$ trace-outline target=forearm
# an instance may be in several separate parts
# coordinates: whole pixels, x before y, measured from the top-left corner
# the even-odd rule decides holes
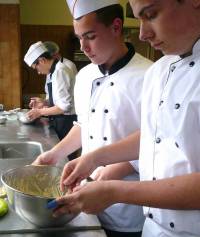
[[[181,209],[185,210],[190,209],[200,209],[200,190],[198,186],[200,181],[200,173],[194,173],[192,174],[165,179],[153,181],[130,182],[126,181],[111,181],[108,184],[108,188],[114,197],[115,202],[125,203],[166,209]]]
[[[139,156],[140,133],[139,131],[138,131],[133,134],[132,134],[116,143],[106,146],[100,148],[91,153],[92,156],[94,156],[94,159],[97,166],[101,166],[111,164],[127,161],[133,160],[137,160]]]
[[[80,126],[76,125],[74,125],[68,134],[57,144],[50,150],[57,155],[59,159],[61,159],[65,157],[75,151],[81,147],[81,130]]]
[[[132,165],[128,162],[122,162],[120,163],[114,164],[106,166],[104,169],[108,171],[106,171],[108,179],[109,180],[118,180],[122,179],[127,176],[133,174],[135,171]]]
[[[46,116],[55,115],[64,114],[64,111],[57,106],[51,106],[53,107],[48,107],[44,108],[46,107],[40,109],[40,112],[41,116]]]

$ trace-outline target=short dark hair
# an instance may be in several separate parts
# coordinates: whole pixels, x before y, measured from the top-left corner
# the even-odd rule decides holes
[[[97,20],[102,23],[106,26],[108,26],[112,24],[115,18],[120,18],[122,20],[122,24],[124,24],[124,18],[123,7],[119,4],[115,4],[96,10],[95,12],[97,16]]]

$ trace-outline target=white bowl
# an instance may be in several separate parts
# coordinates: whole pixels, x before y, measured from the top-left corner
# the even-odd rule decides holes
[[[2,116],[0,116],[0,124],[5,124],[6,120],[6,117]]]
[[[29,124],[33,122],[34,120],[29,119],[26,112],[18,112],[18,117],[19,121],[25,124]]]

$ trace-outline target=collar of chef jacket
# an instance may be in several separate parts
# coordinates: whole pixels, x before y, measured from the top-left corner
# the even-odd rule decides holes
[[[50,78],[51,78],[53,73],[54,73],[56,67],[56,63],[57,64],[59,60],[57,59],[55,59],[50,69]]]
[[[128,52],[121,58],[114,63],[111,67],[109,71],[105,70],[105,68],[104,64],[100,65],[99,66],[99,70],[105,75],[109,75],[113,74],[122,68],[131,60],[135,53],[135,50],[132,44],[130,43],[126,43],[127,49],[128,47]]]

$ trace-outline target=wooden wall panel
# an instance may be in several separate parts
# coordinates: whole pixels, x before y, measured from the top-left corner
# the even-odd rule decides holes
[[[22,89],[23,95],[29,95],[40,94],[44,93],[45,76],[36,74],[38,73],[27,66],[23,61],[24,56],[31,44],[32,44],[38,41],[54,41],[59,45],[61,54],[68,59],[72,60],[73,56],[73,26],[68,26],[34,25],[21,25],[21,43],[22,65]]]
[[[20,107],[21,103],[21,84],[20,63],[21,65],[20,58],[20,33],[19,10],[19,4],[0,4],[0,103],[4,104],[6,109],[10,109]]]

